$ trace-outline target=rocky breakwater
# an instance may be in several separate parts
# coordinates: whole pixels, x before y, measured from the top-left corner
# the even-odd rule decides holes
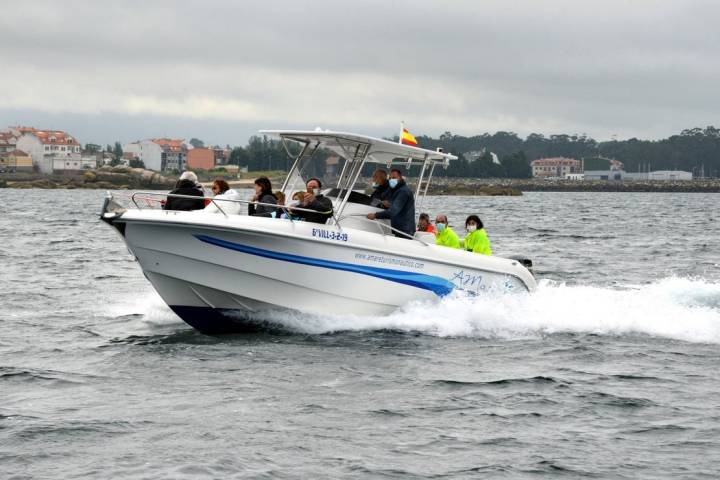
[[[525,180],[514,180],[512,185],[524,191],[582,192],[686,192],[711,193],[720,192],[720,179],[702,179],[678,181],[674,180],[625,180],[621,181],[605,180],[576,180],[554,179],[529,179]]]
[[[500,185],[493,182],[483,182],[482,179],[456,178],[433,178],[428,188],[427,194],[432,195],[452,195],[475,196],[521,196],[522,192],[520,189],[505,185]],[[408,185],[414,193],[417,185],[416,179],[408,178]],[[371,180],[368,179],[365,184],[365,193],[371,194],[373,190],[371,186]]]
[[[444,182],[446,181],[433,182],[428,189],[428,194],[435,195],[452,195],[475,196],[521,196],[523,191],[511,185],[503,185],[490,182],[488,183],[479,183],[470,179],[453,179],[454,181]]]
[[[128,189],[167,190],[174,186],[177,179],[161,175],[156,172],[139,168],[131,168],[123,166],[104,166],[97,169],[71,175],[18,175],[9,177],[5,180],[5,186],[9,188],[75,189],[81,188],[90,189],[104,189],[109,190]]]
[[[534,191],[563,192],[720,192],[720,179],[700,179],[685,181],[636,180],[632,181],[590,180],[544,179],[504,179],[482,178],[445,178],[441,177],[433,179],[428,193],[436,195],[519,195],[523,192]]]

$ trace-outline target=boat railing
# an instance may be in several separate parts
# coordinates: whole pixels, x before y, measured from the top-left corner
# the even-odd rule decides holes
[[[191,195],[173,194],[160,192],[144,191],[139,191],[134,193],[129,197],[138,210],[143,210],[137,200],[144,200],[148,206],[148,202],[156,202],[160,204],[163,198],[171,197],[174,198],[183,198],[206,201],[207,200],[211,201],[226,218],[228,215],[216,202],[225,202],[242,204],[247,205],[265,206],[282,210],[286,212],[299,211],[317,214],[319,211],[300,207],[291,207],[283,205],[259,202],[250,200],[232,199],[209,197],[202,197]],[[335,222],[339,225],[338,219],[333,211],[331,215]]]
[[[163,198],[182,198],[198,200],[208,200],[217,207],[220,212],[226,217],[230,216],[221,207],[217,202],[225,202],[249,205],[264,206],[281,209],[288,213],[295,211],[299,211],[313,213],[317,214],[319,211],[300,207],[292,207],[249,200],[243,200],[207,197],[202,197],[191,195],[173,194],[161,192],[147,191],[139,191],[133,193],[129,198],[138,210],[142,210],[142,206],[138,201],[145,202],[145,206],[150,206],[154,202],[161,204]],[[377,220],[373,220],[366,218],[365,214],[349,214],[338,218],[333,210],[332,217],[336,226],[342,231],[342,220],[347,219],[358,220],[371,223],[377,226],[382,235],[387,235],[385,228],[405,238],[416,241],[426,246],[431,245],[424,241]]]
[[[430,244],[422,240],[397,229],[388,224],[382,223],[378,220],[370,219],[366,218],[366,214],[349,214],[344,216],[341,216],[339,220],[342,220],[347,218],[351,218],[354,220],[359,220],[371,223],[377,225],[379,229],[381,234],[385,235],[386,233],[384,229],[388,229],[406,238],[417,241],[424,245],[429,246]]]

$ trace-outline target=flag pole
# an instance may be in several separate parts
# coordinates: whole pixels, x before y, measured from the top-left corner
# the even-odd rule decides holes
[[[401,126],[399,138],[398,143],[401,144],[402,144],[402,138],[405,127],[404,129],[404,121],[401,121]]]

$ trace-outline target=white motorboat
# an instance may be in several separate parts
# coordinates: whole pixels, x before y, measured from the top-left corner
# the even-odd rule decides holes
[[[367,219],[366,214],[381,209],[371,206],[370,197],[353,189],[365,164],[421,169],[415,191],[416,202],[422,202],[435,168],[446,166],[457,157],[438,151],[432,151],[356,134],[317,130],[313,131],[265,131],[261,133],[278,136],[288,152],[300,147],[282,188],[288,200],[295,190],[304,190],[303,173],[317,149],[329,150],[341,157],[342,169],[333,188],[323,191],[334,203],[333,216],[324,224],[278,218],[228,214],[223,209],[224,201],[213,201],[220,212],[192,211],[170,211],[151,207],[149,199],[165,198],[167,193],[135,192],[126,205],[108,192],[100,217],[119,232],[149,281],[172,310],[190,325],[206,333],[231,332],[257,328],[279,311],[295,311],[314,314],[384,315],[411,301],[437,299],[455,291],[496,294],[533,291],[537,285],[523,259],[481,255],[435,245],[433,234],[419,233],[406,239],[385,221]]]

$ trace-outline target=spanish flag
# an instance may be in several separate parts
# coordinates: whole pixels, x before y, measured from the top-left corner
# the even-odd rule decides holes
[[[400,143],[403,144],[413,146],[417,146],[417,141],[413,135],[404,127],[404,124],[401,124]]]

